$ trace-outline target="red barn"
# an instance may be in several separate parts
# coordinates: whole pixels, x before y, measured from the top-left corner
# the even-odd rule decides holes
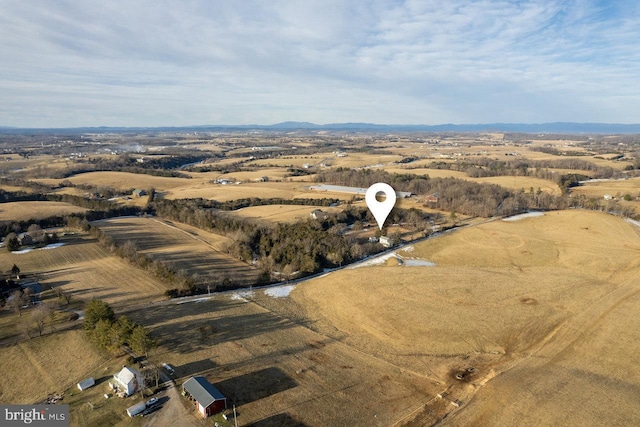
[[[183,385],[183,394],[193,401],[197,407],[198,411],[203,417],[207,417],[223,411],[225,410],[227,406],[226,397],[202,376],[195,376],[187,380]]]

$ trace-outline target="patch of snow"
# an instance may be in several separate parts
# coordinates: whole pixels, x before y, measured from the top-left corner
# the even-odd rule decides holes
[[[212,298],[210,297],[204,297],[202,298],[198,298],[198,299],[179,301],[175,303],[177,304],[196,303],[198,303],[206,301]]]
[[[14,251],[11,253],[16,254],[23,254],[28,253],[34,250],[49,249],[54,249],[62,246],[66,243],[59,242],[61,243],[58,243],[50,244],[44,247],[40,248],[29,247],[18,251]]]
[[[414,247],[413,245],[409,245],[409,246],[404,247],[403,246],[402,251],[408,252],[412,252],[414,251]]]
[[[403,264],[407,267],[415,267],[417,266],[432,267],[436,266],[436,264],[430,261],[421,259],[405,259]]]
[[[39,249],[53,249],[58,248],[64,245],[66,243],[61,242],[59,243],[55,243],[51,244]]]
[[[628,218],[625,220],[630,223],[639,227],[640,227],[640,221],[635,220]]]
[[[387,260],[391,258],[398,257],[396,251],[378,256],[375,256],[366,261],[353,266],[348,267],[346,268],[353,269],[363,267],[367,267],[376,265],[380,265],[385,264]]]
[[[544,216],[544,212],[538,211],[533,211],[521,214],[520,214],[505,218],[501,219],[504,221],[516,221],[527,218]]]
[[[628,179],[626,178],[615,178],[617,179],[611,178],[602,178],[598,179],[591,179],[587,180],[579,181],[579,184],[592,183],[605,182],[614,181],[619,181]]]
[[[28,248],[17,251],[12,251],[13,254],[23,254],[31,252],[34,248]]]
[[[282,286],[272,287],[264,290],[265,295],[275,298],[281,298],[288,297],[291,292],[295,289],[295,285],[286,285]]]
[[[235,292],[231,294],[230,299],[233,300],[239,300],[243,301],[248,302],[247,299],[249,298],[253,298],[255,292],[251,291],[238,291],[240,292]]]

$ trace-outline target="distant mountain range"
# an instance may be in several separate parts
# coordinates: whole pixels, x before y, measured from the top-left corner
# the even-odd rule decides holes
[[[319,125],[314,123],[289,121],[270,125],[206,125],[175,127],[103,127],[53,128],[48,129],[40,128],[21,128],[0,126],[0,133],[19,133],[27,131],[33,133],[49,132],[60,133],[85,133],[159,131],[221,131],[244,130],[283,131],[335,131],[358,132],[383,132],[387,133],[402,132],[496,132],[574,134],[640,134],[640,124],[586,123],[561,122],[536,124],[516,123],[460,124],[420,125],[381,124],[363,123],[338,123]]]
[[[340,123],[321,125],[305,122],[283,122],[266,127],[275,129],[326,130],[351,130],[391,132],[472,132],[511,132],[534,133],[564,133],[568,134],[581,133],[609,134],[614,133],[622,133],[627,134],[640,133],[640,124],[579,123],[566,122],[544,123],[539,124],[511,123],[467,124],[412,125],[387,125],[364,123]]]

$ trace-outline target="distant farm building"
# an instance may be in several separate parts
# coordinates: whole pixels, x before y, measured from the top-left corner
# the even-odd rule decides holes
[[[135,189],[132,193],[133,196],[136,197],[141,197],[147,195],[147,193],[145,190],[139,189]]]
[[[34,243],[34,239],[29,234],[23,233],[18,238],[20,245],[29,245]]]
[[[141,376],[139,372],[131,368],[124,366],[121,371],[114,375],[114,380],[113,384],[116,390],[126,396],[130,396],[140,389],[139,388],[143,381]]]
[[[391,238],[387,236],[380,236],[379,241],[383,246],[388,248],[394,245],[394,240]]]
[[[438,201],[438,193],[433,193],[435,194],[431,194],[424,197],[424,202],[427,203],[437,203]]]
[[[325,212],[319,209],[314,209],[310,214],[310,215],[313,219],[320,220],[325,220],[329,217],[328,213]]]
[[[309,189],[313,191],[325,191],[355,194],[364,196],[366,194],[367,188],[351,187],[346,186],[330,185],[323,184],[319,185],[310,186]],[[396,191],[397,198],[408,198],[412,196],[412,193],[408,192]]]
[[[203,417],[207,417],[223,411],[227,408],[227,401],[225,396],[202,376],[195,376],[187,380],[183,385],[183,395],[193,401],[197,407],[198,411]]]

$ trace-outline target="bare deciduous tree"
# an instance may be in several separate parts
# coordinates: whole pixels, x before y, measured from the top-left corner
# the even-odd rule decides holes
[[[44,331],[45,326],[50,317],[53,310],[46,304],[41,303],[32,311],[31,316],[31,321],[33,325],[38,332],[40,337]]]
[[[24,292],[19,288],[11,293],[9,298],[7,302],[7,306],[12,310],[16,312],[21,316],[22,311],[23,307],[29,303],[30,297]]]

